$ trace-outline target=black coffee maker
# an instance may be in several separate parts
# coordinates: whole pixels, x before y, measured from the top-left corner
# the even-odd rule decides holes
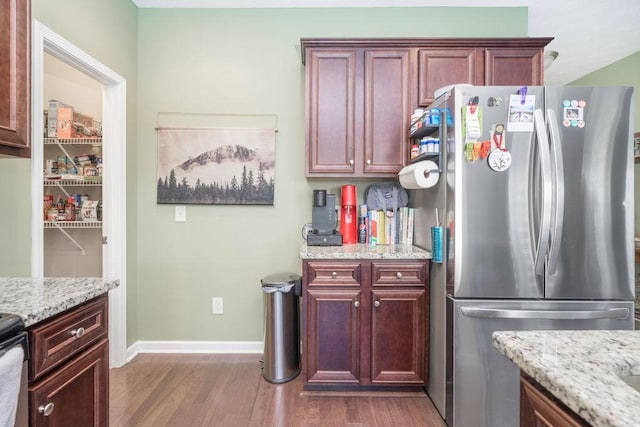
[[[342,246],[342,235],[336,229],[337,224],[336,203],[336,194],[327,194],[326,190],[313,190],[312,230],[307,235],[307,245],[314,246]]]

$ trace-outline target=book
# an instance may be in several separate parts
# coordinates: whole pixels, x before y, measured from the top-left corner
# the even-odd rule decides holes
[[[369,242],[370,244],[374,245],[378,243],[378,215],[376,210],[369,210],[368,212],[369,226],[368,230]]]

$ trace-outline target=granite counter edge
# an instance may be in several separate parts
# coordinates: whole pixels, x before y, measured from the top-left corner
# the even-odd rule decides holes
[[[108,293],[111,290],[119,286],[118,281],[107,283],[103,289],[92,289],[81,294],[81,295],[68,298],[60,301],[54,306],[41,307],[27,314],[21,313],[17,313],[22,316],[25,323],[25,327],[30,327],[36,324],[49,319],[68,310],[78,306],[95,298]]]

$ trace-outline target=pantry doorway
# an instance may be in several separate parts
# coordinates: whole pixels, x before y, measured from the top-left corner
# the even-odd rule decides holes
[[[52,56],[97,82],[101,87],[102,140],[101,145],[101,155],[109,169],[101,179],[102,217],[100,238],[102,243],[100,272],[103,278],[118,279],[121,285],[109,293],[109,319],[110,361],[111,368],[126,364],[126,291],[127,287],[126,250],[126,80],[39,22],[33,19],[32,26],[31,88],[32,114],[32,172],[32,244],[31,271],[32,277],[45,277],[43,210],[43,183],[45,179],[44,136],[45,122],[43,113],[47,108],[44,101],[45,54]],[[84,247],[62,228],[58,228],[80,252],[84,256]]]

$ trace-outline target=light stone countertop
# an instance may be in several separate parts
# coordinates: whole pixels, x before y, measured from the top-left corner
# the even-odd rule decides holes
[[[22,317],[27,327],[74,307],[103,294],[119,286],[119,281],[97,278],[22,278],[0,277],[0,312],[17,314]]]
[[[494,332],[492,339],[493,344],[498,350],[568,407],[593,426],[631,426],[640,424],[640,392],[636,391],[620,379],[620,375],[640,375],[640,331],[531,331],[517,332]]]
[[[385,245],[355,244],[348,244],[340,246],[308,246],[304,241],[300,247],[299,254],[301,259],[430,259],[432,254],[428,251],[415,246],[403,244]]]

